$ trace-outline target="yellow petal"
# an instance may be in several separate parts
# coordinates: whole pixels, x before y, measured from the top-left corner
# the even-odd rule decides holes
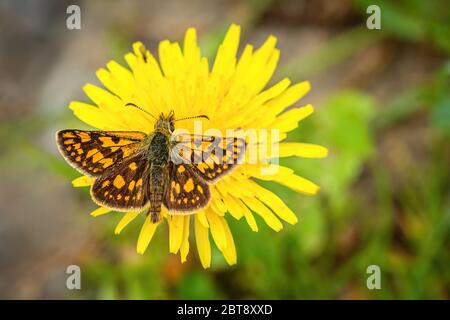
[[[283,228],[281,222],[262,202],[255,198],[244,198],[243,200],[246,205],[254,212],[261,216],[263,218],[267,225],[268,225],[274,230],[278,232],[279,231]]]
[[[312,105],[308,105],[303,107],[291,109],[278,116],[274,122],[270,125],[270,129],[277,129],[283,132],[287,132],[293,130],[298,126],[298,122],[302,120],[308,116],[313,113],[314,109]]]
[[[260,108],[264,108],[263,104],[272,99],[280,95],[289,86],[291,82],[288,78],[285,78],[270,88],[260,93],[247,104],[239,115],[238,121],[236,120],[232,122],[242,127],[249,128],[254,128],[261,127],[261,123],[262,119],[264,119],[266,112],[262,113]],[[269,118],[272,120],[267,122],[269,123],[273,120],[275,116]]]
[[[99,80],[109,91],[114,92],[118,92],[119,90],[116,86],[111,77],[111,73],[107,70],[104,68],[99,68],[96,73],[96,75]]]
[[[144,253],[148,246],[160,222],[154,224],[151,220],[151,215],[148,215],[145,220],[143,227],[141,229],[137,243],[137,253],[142,254]]]
[[[95,217],[106,214],[112,211],[111,210],[111,209],[103,207],[100,207],[90,213],[91,216]]]
[[[295,191],[298,192],[311,195],[314,195],[318,193],[320,189],[321,188],[314,183],[302,177],[301,177],[294,174],[286,178],[281,178],[277,176],[272,180],[275,181],[290,188]]]
[[[244,211],[244,216],[248,225],[249,225],[250,229],[254,232],[258,232],[258,227],[255,219],[251,211],[247,209],[247,210]]]
[[[123,121],[121,121],[120,117],[113,117],[108,113],[100,109],[89,104],[84,103],[76,101],[70,103],[69,107],[80,120],[95,128],[103,130],[126,130],[126,126],[124,126]]]
[[[255,94],[259,92],[265,87],[272,77],[272,76],[276,69],[277,64],[279,60],[280,55],[280,51],[277,49],[273,49],[272,47],[272,51],[270,54],[269,59],[267,62],[260,71],[259,77],[255,77],[255,81],[257,79],[258,81],[253,82],[253,90]],[[258,52],[256,52],[255,55],[256,56]]]
[[[304,81],[291,86],[285,90],[276,97],[266,103],[262,108],[263,112],[262,111],[258,113],[258,121],[253,124],[259,127],[266,127],[270,125],[283,110],[292,105],[299,100],[308,92],[309,92],[311,87],[309,81]]]
[[[143,58],[148,51],[147,50],[142,42],[138,41],[137,41],[132,44],[133,51],[136,56],[140,58]]]
[[[176,254],[178,251],[181,245],[183,239],[184,217],[185,216],[179,215],[173,215],[169,221],[169,251],[172,253]]]
[[[220,194],[216,193],[212,195],[212,200],[210,205],[211,207],[218,215],[223,216],[227,210],[227,209],[223,201],[220,197]]]
[[[275,36],[271,35],[267,37],[266,41],[262,44],[260,48],[258,48],[255,52],[255,59],[260,59],[262,63],[263,62],[267,60],[271,55],[272,54],[277,42],[277,38]]]
[[[199,61],[200,57],[200,51],[197,45],[197,36],[195,28],[188,28],[185,34],[183,51],[185,59],[187,63],[187,64],[191,64],[197,61]]]
[[[243,166],[245,171],[248,175],[259,179],[268,181],[273,180],[273,175],[275,174],[279,177],[287,177],[291,175],[294,171],[290,168],[278,165],[272,164],[263,164],[251,165],[245,164]],[[273,172],[273,174],[269,175],[270,172]]]
[[[139,212],[127,212],[121,219],[117,225],[114,232],[116,234],[120,234],[123,229],[132,221],[139,215]]]
[[[205,227],[200,221],[197,214],[195,217],[195,235],[197,248],[202,266],[205,268],[209,268],[211,264],[211,250],[209,238],[209,229]]]
[[[176,77],[179,72],[183,74],[184,64],[184,59],[182,54],[181,49],[178,43],[170,43],[168,40],[160,42],[158,50],[161,68],[167,78],[171,78]]]
[[[218,186],[217,187],[225,188],[227,192],[235,197],[239,198],[244,197],[250,197],[254,196],[254,195],[251,190],[242,187],[238,180],[236,179],[235,175],[231,175],[224,178],[218,182]],[[220,182],[220,187],[219,185]]]
[[[243,212],[242,207],[233,196],[228,196],[224,198],[225,204],[227,208],[227,210],[234,218],[238,220],[242,218],[243,216]]]
[[[234,240],[226,219],[222,217],[220,217],[221,225],[222,223],[222,228],[224,231],[226,239],[226,243],[227,243],[225,248],[222,252],[224,256],[225,259],[229,265],[233,265],[236,264],[237,258],[236,250]]]
[[[245,218],[248,224],[252,231],[257,232],[258,232],[258,227],[255,219],[252,213],[244,203],[238,198],[234,198],[235,203],[242,213],[242,214]],[[231,199],[231,197],[228,198]]]
[[[256,94],[262,90],[270,79],[274,71],[279,58],[279,50],[274,48],[276,44],[277,40],[275,36],[270,35],[266,40],[260,48],[255,51],[251,61],[249,70],[243,79],[246,83],[244,83],[248,88],[250,94]]]
[[[145,47],[141,42],[137,42],[133,44],[133,50],[135,54],[135,57],[133,60],[128,54],[125,58],[128,63],[132,69],[134,74],[135,78],[141,78],[147,82],[156,83],[163,80],[163,77],[158,63],[154,57]],[[140,68],[136,68],[138,63],[142,59],[136,59],[136,56],[143,59],[145,56],[146,62],[142,65],[142,71]],[[135,76],[139,73],[138,77]],[[144,74],[140,74],[141,71]]]
[[[235,58],[239,44],[240,34],[240,27],[236,25],[232,24],[228,30],[223,41],[218,50],[215,61],[214,66],[213,64],[212,74],[222,73],[224,69],[235,67],[230,64]]]
[[[206,228],[209,228],[209,224],[207,219],[206,216],[205,212],[203,210],[196,213],[196,216],[201,224]]]
[[[279,144],[279,157],[284,157],[297,156],[307,158],[320,158],[327,157],[328,153],[328,149],[322,146],[313,144],[301,143],[288,142]]]
[[[222,225],[220,220],[220,216],[219,216],[209,209],[207,209],[206,211],[205,209],[207,219],[208,219],[209,224],[212,236],[215,243],[219,250],[223,251],[226,247],[227,242],[226,241],[226,236]]]
[[[288,78],[284,78],[276,84],[264,91],[263,91],[259,94],[258,94],[257,98],[259,98],[261,103],[271,100],[277,97],[283,93],[289,86],[291,82]]]
[[[244,79],[246,79],[251,65],[251,61],[253,57],[253,46],[249,45],[246,45],[236,66],[234,75],[233,76],[233,81],[227,95],[230,104],[234,106],[235,102],[242,101],[242,94],[247,90],[247,86],[244,86],[243,83]],[[229,109],[225,107],[222,111],[229,114]],[[239,116],[236,113],[235,116]]]
[[[109,112],[114,112],[118,110],[123,107],[124,103],[118,97],[103,89],[91,84],[87,84],[82,88],[86,94],[100,109]]]
[[[114,93],[123,100],[126,101],[131,100],[134,93],[135,84],[133,75],[131,71],[115,61],[111,61],[107,63],[107,69],[111,72],[111,77],[117,89]]]
[[[298,220],[297,216],[292,211],[277,195],[261,186],[255,182],[251,180],[252,187],[255,191],[257,198],[265,204],[278,216],[282,219],[291,224],[297,224]]]
[[[180,249],[180,253],[181,261],[183,264],[186,260],[187,256],[189,252],[189,241],[190,215],[185,215],[184,218],[183,238],[183,240]]]
[[[95,179],[90,177],[84,176],[82,176],[77,178],[72,181],[72,185],[75,187],[83,187],[92,185],[95,180]]]

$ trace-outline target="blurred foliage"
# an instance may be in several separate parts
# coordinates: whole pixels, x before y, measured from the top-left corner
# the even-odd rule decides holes
[[[441,50],[450,53],[450,42],[447,40],[450,39],[450,13],[448,1],[444,0],[420,1],[422,0],[402,0],[398,1],[384,0],[355,0],[356,5],[363,11],[370,5],[376,4],[382,8],[382,29],[401,39],[408,41],[428,41]]]
[[[343,32],[320,47],[305,54],[302,58],[301,64],[296,60],[289,63],[280,69],[277,73],[296,79],[307,79],[318,74],[343,61],[350,58],[356,54],[371,46],[384,37],[384,33],[378,32],[370,32],[365,26],[354,28]]]

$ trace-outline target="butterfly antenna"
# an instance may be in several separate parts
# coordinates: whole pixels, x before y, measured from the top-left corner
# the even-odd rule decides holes
[[[151,116],[152,117],[156,120],[158,119],[153,115],[147,111],[145,110],[133,103],[128,103],[124,106],[129,106],[134,107]]]
[[[183,118],[177,119],[174,121],[179,121],[184,120],[196,118],[204,118],[208,120],[209,120],[209,117],[206,115],[198,115],[196,116],[187,117]]]

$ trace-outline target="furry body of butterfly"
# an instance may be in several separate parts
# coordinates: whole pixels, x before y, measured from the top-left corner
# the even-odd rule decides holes
[[[149,162],[148,189],[148,198],[150,202],[150,206],[147,213],[150,214],[152,222],[158,222],[160,219],[160,215],[164,192],[166,188],[165,184],[169,181],[167,177],[168,175],[169,147],[169,137],[161,132],[155,132],[152,136],[149,146],[147,158]]]

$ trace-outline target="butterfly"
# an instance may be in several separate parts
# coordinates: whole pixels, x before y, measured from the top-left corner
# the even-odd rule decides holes
[[[92,131],[72,129],[58,131],[56,135],[58,149],[67,162],[84,175],[95,178],[91,191],[91,198],[99,205],[117,211],[141,211],[147,208],[147,215],[151,215],[151,221],[156,224],[161,218],[161,206],[165,206],[171,214],[192,214],[209,205],[211,197],[209,186],[225,175],[230,173],[240,162],[244,156],[245,139],[236,137],[223,138],[218,136],[195,135],[190,133],[174,134],[175,121],[197,118],[210,119],[205,115],[176,119],[173,110],[166,115],[162,113],[156,120],[153,131],[149,134],[137,131]],[[148,113],[134,104],[130,103],[126,106],[132,106]]]

